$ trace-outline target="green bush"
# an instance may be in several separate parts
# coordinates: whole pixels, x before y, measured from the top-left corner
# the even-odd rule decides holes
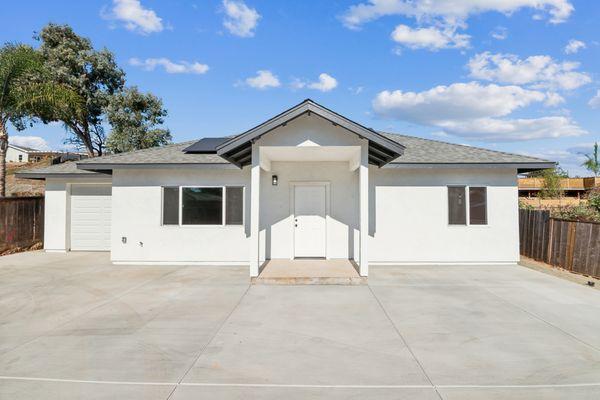
[[[597,213],[600,213],[600,190],[594,190],[589,194],[588,199],[588,203],[589,207],[594,209]]]
[[[559,208],[552,210],[552,216],[556,218],[580,221],[589,221],[600,222],[600,212],[593,208],[583,204],[576,206],[568,206]]]

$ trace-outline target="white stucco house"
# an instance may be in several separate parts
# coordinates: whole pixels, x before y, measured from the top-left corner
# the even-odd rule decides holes
[[[37,162],[46,157],[52,154],[52,152],[38,150],[24,146],[20,146],[8,143],[8,146],[6,156],[6,162],[13,163],[18,163]]]
[[[404,264],[491,264],[514,263],[519,260],[517,173],[553,167],[554,163],[536,158],[377,131],[365,127],[310,100],[305,101],[240,134],[224,138],[210,138],[162,147],[89,159],[20,173],[20,177],[46,180],[45,245],[46,251],[109,250],[114,264],[170,264],[249,265],[250,276],[258,276],[260,264],[269,259],[319,258],[356,260],[361,276],[367,276],[369,265]]]

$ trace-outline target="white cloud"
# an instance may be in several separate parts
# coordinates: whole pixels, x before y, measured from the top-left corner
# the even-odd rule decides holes
[[[256,27],[261,16],[256,10],[247,6],[243,1],[227,0],[223,0],[223,5],[226,16],[223,22],[224,26],[231,34],[242,37],[250,37],[254,36]]]
[[[318,81],[310,82],[300,79],[295,79],[291,84],[292,88],[297,89],[307,88],[317,90],[324,92],[330,91],[337,87],[338,83],[335,78],[326,73],[320,73]]]
[[[499,40],[505,40],[508,36],[508,32],[507,28],[499,26],[494,29],[490,34],[494,39]]]
[[[453,135],[476,140],[495,141],[518,141],[551,138],[570,137],[585,135],[589,133],[568,118],[561,116],[552,116],[547,117],[528,119],[509,119],[487,118],[476,119],[467,121],[447,121],[439,125],[448,132]]]
[[[136,58],[131,58],[129,61],[130,65],[140,67],[148,71],[152,71],[159,67],[163,67],[164,71],[170,74],[204,74],[209,70],[209,66],[198,62],[185,62],[187,61],[174,62],[166,58],[150,58],[143,60]]]
[[[384,91],[379,93],[373,103],[374,110],[380,115],[425,124],[434,124],[449,120],[465,120],[477,118],[505,116],[517,109],[527,106],[532,103],[544,101],[546,97],[544,93],[537,91],[527,90],[517,86],[499,86],[494,84],[484,85],[474,82],[468,83],[455,83],[448,86],[438,86],[423,92]]]
[[[324,72],[319,75],[319,80],[316,82],[309,83],[307,86],[312,89],[318,90],[323,92],[327,92],[333,90],[338,84],[337,80],[333,77]]]
[[[522,85],[529,85],[535,88],[543,88],[571,90],[592,82],[590,76],[583,72],[574,71],[579,67],[579,63],[573,62],[557,62],[549,56],[541,55],[520,59],[516,56],[511,54],[493,54],[485,52],[476,55],[470,59],[467,65],[471,77],[478,79],[503,83]]]
[[[565,100],[562,96],[555,92],[549,92],[547,93],[546,94],[546,99],[544,103],[547,106],[554,107],[559,105],[565,102]]]
[[[269,88],[279,87],[281,85],[278,77],[274,75],[271,71],[267,70],[258,70],[256,76],[248,78],[245,81],[248,86],[258,89],[263,90]]]
[[[595,142],[588,142],[586,143],[580,143],[571,147],[568,148],[567,151],[572,154],[578,154],[580,155],[592,153]]]
[[[566,21],[573,12],[574,8],[569,0],[368,0],[367,2],[351,6],[341,17],[344,24],[350,28],[357,28],[367,22],[389,15],[401,15],[414,18],[420,21],[424,21],[437,19],[452,25],[462,25],[470,16],[487,12],[500,12],[508,15],[524,8],[531,8],[539,12],[535,15],[538,19],[544,14],[549,16],[550,23],[560,23]]]
[[[588,105],[593,108],[600,108],[600,90],[597,90],[595,95],[589,100]]]
[[[126,29],[143,34],[148,34],[157,32],[161,32],[164,28],[162,20],[152,9],[144,8],[139,0],[113,0],[113,5],[112,12],[107,16],[108,18],[118,20],[124,23]]]
[[[51,149],[49,145],[46,140],[41,137],[37,136],[9,136],[9,143],[18,146],[22,146],[31,148],[37,150],[47,151]]]
[[[373,102],[374,111],[381,116],[441,128],[446,133],[470,139],[496,141],[509,141],[584,135],[588,133],[565,116],[554,116],[530,119],[515,119],[503,118],[515,111],[535,103],[546,102],[554,103],[559,102],[553,93],[545,93],[538,91],[525,89],[518,86],[501,86],[493,84],[483,85],[476,82],[458,83],[447,86],[438,86],[422,92],[383,91],[378,94]]]
[[[423,49],[436,50],[448,48],[463,48],[468,47],[470,36],[468,35],[456,33],[456,30],[452,28],[439,29],[435,27],[421,28],[412,28],[403,24],[397,26],[391,35],[393,41],[412,49]]]
[[[563,51],[567,54],[574,54],[578,52],[579,50],[584,49],[586,48],[586,44],[583,42],[578,40],[572,39],[571,39],[565,47]]]

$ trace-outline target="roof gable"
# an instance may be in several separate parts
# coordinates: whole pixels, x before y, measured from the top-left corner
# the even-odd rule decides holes
[[[380,167],[392,161],[403,154],[405,146],[371,129],[367,128],[320,105],[308,98],[299,104],[285,111],[257,126],[222,143],[216,148],[217,154],[239,167],[242,167],[251,163],[251,151],[252,143],[263,135],[272,131],[305,114],[314,114],[362,138],[369,141],[369,162]]]

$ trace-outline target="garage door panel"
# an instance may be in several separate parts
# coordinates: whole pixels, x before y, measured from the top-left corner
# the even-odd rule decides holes
[[[71,189],[71,250],[110,250],[111,201],[111,187],[108,185],[73,185]]]

